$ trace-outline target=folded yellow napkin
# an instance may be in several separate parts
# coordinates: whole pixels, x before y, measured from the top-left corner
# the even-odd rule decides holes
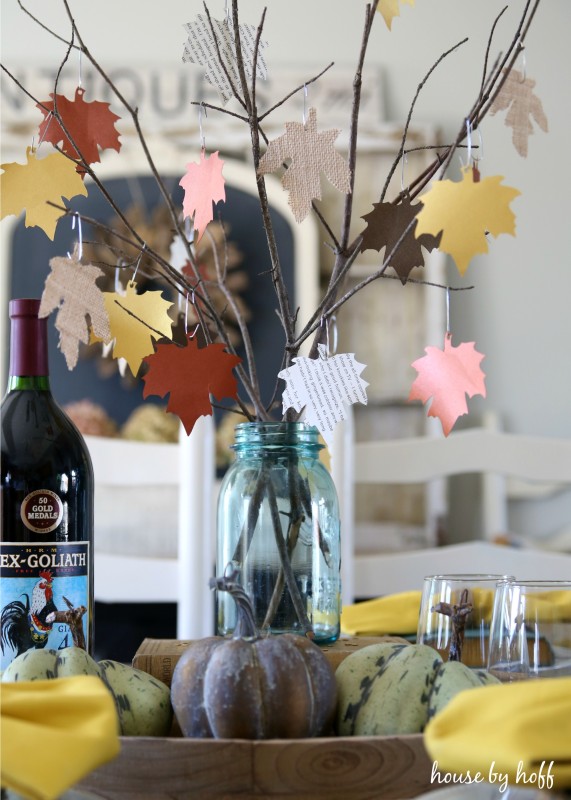
[[[377,636],[393,634],[416,634],[418,623],[421,595],[421,591],[408,591],[361,602],[353,605],[343,607],[341,619],[341,630],[343,634],[354,636]]]
[[[544,789],[571,787],[571,677],[534,680],[473,689],[459,693],[426,727],[424,736],[426,749],[433,760],[433,783],[445,783],[445,773],[451,773],[459,781],[461,775],[465,778],[464,782],[474,782],[478,772],[482,780],[506,786],[507,782],[523,788]]]
[[[98,766],[114,758],[119,753],[118,724],[117,715],[113,698],[100,679],[93,675],[52,680],[43,680],[0,684],[1,698],[1,785],[33,800],[53,800]]]

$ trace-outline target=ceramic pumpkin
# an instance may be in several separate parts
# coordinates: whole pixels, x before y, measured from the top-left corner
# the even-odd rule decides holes
[[[182,732],[189,737],[240,738],[248,739],[299,738],[315,736],[331,732],[336,706],[336,684],[334,672],[323,653],[308,639],[300,635],[261,636],[256,628],[251,603],[243,588],[230,578],[224,577],[210,582],[219,590],[230,592],[237,604],[238,621],[232,638],[210,637],[192,643],[181,657],[174,670],[171,687],[171,700]]]

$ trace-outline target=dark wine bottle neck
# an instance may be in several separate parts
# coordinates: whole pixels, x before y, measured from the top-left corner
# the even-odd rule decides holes
[[[48,360],[47,319],[38,317],[39,301],[33,300],[17,300],[10,303],[11,330],[11,339],[9,381],[9,388],[13,381],[30,380],[34,379],[36,385],[39,379],[43,379],[47,384],[49,375]],[[39,384],[32,388],[42,388]]]

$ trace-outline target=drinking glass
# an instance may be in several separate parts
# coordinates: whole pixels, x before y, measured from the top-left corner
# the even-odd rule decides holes
[[[431,646],[438,651],[444,660],[457,660],[472,668],[486,669],[488,660],[489,630],[496,586],[501,580],[515,580],[510,576],[477,573],[470,574],[432,575],[424,578],[417,634],[417,643]]]
[[[490,634],[488,671],[505,683],[523,679],[565,676],[571,675],[571,581],[561,580],[546,581],[528,580],[522,581],[504,582],[498,585],[495,597]]]

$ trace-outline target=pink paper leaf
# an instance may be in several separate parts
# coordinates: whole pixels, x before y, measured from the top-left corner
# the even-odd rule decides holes
[[[220,158],[217,151],[207,158],[202,150],[199,163],[188,163],[186,175],[180,180],[180,185],[185,191],[183,206],[184,217],[194,218],[194,227],[197,232],[196,241],[201,238],[207,226],[213,220],[213,204],[225,200],[225,183],[222,174],[224,163]]]
[[[419,373],[411,388],[408,400],[419,400],[424,403],[433,398],[427,415],[440,418],[445,436],[448,436],[457,419],[468,412],[466,396],[471,397],[476,395],[487,396],[484,381],[485,375],[479,366],[484,355],[475,350],[475,343],[462,343],[457,347],[453,347],[450,333],[445,337],[444,350],[430,346],[425,349],[426,355],[411,364]]]

